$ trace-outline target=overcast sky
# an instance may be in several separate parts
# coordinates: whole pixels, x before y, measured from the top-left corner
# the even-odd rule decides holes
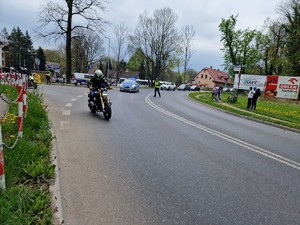
[[[112,26],[106,28],[106,36],[110,37],[112,46],[114,41],[113,26],[123,23],[128,27],[130,32],[133,32],[136,27],[139,15],[147,11],[151,16],[156,9],[161,9],[165,7],[171,8],[174,13],[178,15],[178,19],[176,25],[179,29],[186,25],[192,25],[196,32],[193,43],[195,51],[190,62],[192,68],[198,71],[207,66],[212,66],[217,69],[223,70],[223,54],[219,49],[223,47],[220,41],[221,34],[218,28],[222,18],[227,19],[232,15],[239,15],[237,21],[237,29],[261,29],[264,23],[267,18],[275,19],[279,17],[275,9],[281,0],[183,0],[108,0],[110,1],[107,5],[107,11],[102,15],[105,19],[112,23]],[[38,14],[40,10],[42,0],[0,0],[0,32],[5,26],[10,34],[13,27],[19,26],[24,33],[27,29],[32,38],[35,49],[40,46],[45,49],[49,48],[54,50],[56,43],[46,43],[40,40],[34,39],[33,28],[38,25]],[[105,39],[106,49],[109,41]],[[65,2],[65,0],[54,0],[60,2]]]

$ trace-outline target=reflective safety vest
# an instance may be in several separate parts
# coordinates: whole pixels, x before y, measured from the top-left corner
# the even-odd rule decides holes
[[[160,88],[160,84],[159,81],[155,81],[155,88]]]

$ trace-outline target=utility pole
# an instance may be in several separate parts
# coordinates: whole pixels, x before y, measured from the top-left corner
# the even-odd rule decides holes
[[[110,68],[109,70],[110,65],[109,61],[110,63],[110,38],[106,36],[103,36],[108,39],[108,55],[107,70],[107,78],[109,78],[109,74]]]

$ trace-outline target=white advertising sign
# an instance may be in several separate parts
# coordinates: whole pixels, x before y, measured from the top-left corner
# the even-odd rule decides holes
[[[280,98],[297,99],[299,94],[300,77],[294,77],[280,76],[278,80],[277,89],[277,93],[276,97]]]
[[[240,76],[240,80],[239,89],[244,90],[249,90],[250,87],[254,87],[258,88],[262,91],[264,91],[264,89],[266,81],[266,76],[259,75],[241,74]],[[235,75],[234,86],[235,89],[238,89],[239,76],[237,75]]]

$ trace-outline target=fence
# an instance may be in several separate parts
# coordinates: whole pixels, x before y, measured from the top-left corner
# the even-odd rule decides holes
[[[25,117],[26,119],[27,107],[27,93],[28,85],[25,74],[13,72],[7,73],[1,73],[1,70],[0,73],[0,86],[3,82],[3,84],[14,86],[16,87],[18,91],[18,95],[16,99],[12,101],[7,100],[5,96],[0,95],[0,101],[4,101],[5,103],[9,105],[18,103],[18,135],[16,135],[16,140],[15,140],[13,145],[9,146],[4,143],[3,144],[2,135],[1,121],[0,122],[0,189],[5,190],[5,179],[4,154],[4,150],[3,146],[9,149],[13,149],[17,143],[18,139],[23,137],[23,121]]]

